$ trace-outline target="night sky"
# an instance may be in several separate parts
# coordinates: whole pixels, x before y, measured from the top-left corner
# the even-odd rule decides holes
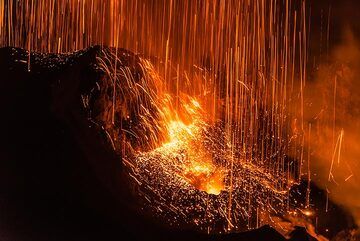
[[[343,41],[344,33],[346,29],[351,31],[359,40],[360,36],[360,0],[311,0],[307,2],[310,7],[311,15],[310,45],[312,54],[315,55],[320,53],[320,48],[322,48],[322,54],[325,54],[326,48],[326,39],[329,11],[331,8],[330,15],[330,48],[331,48],[339,44]]]

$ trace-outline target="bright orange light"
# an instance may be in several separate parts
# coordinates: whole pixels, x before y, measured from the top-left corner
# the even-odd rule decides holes
[[[209,162],[198,162],[195,160],[190,166],[185,169],[184,175],[188,182],[195,186],[199,190],[207,192],[209,194],[218,195],[224,189],[224,185],[223,181],[224,177],[222,172],[220,171],[213,165]]]
[[[303,209],[305,210],[301,210],[301,211],[305,216],[310,217],[314,215],[316,213],[312,210],[308,209]]]
[[[205,124],[199,111],[201,107],[199,102],[193,98],[189,98],[187,103],[184,103],[184,108],[186,113],[182,113],[181,117],[191,124],[186,124],[181,120],[178,117],[177,113],[169,110],[168,107],[165,112],[168,117],[167,129],[168,141],[156,150],[165,155],[178,150],[185,150],[187,154],[184,162],[179,162],[178,164],[182,172],[177,174],[180,176],[188,183],[192,185],[197,189],[211,194],[218,195],[225,187],[223,182],[224,176],[220,168],[214,165],[211,157],[204,148],[202,144],[201,131],[201,127]]]

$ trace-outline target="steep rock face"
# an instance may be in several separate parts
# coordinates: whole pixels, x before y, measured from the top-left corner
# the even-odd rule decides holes
[[[154,137],[159,129],[148,129],[140,123],[149,117],[139,109],[139,102],[145,103],[156,118],[157,112],[151,97],[156,94],[152,81],[139,57],[125,50],[103,49],[97,46],[71,54],[45,54],[29,53],[21,49],[9,48],[0,48],[0,158],[0,208],[3,212],[0,221],[0,232],[5,240],[117,240],[126,238],[132,240],[286,240],[270,227],[240,234],[209,236],[186,230],[168,228],[159,221],[143,215],[133,194],[133,187],[121,164],[121,141],[116,138],[127,138],[132,148],[150,148],[144,140]],[[111,74],[115,67],[111,63],[117,63],[116,69],[121,69],[128,72],[116,76]],[[131,130],[131,134],[122,133],[122,129]],[[141,135],[148,138],[136,138]]]

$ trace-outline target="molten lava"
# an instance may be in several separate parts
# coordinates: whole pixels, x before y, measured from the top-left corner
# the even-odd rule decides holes
[[[207,152],[201,144],[199,139],[200,135],[200,130],[198,121],[187,125],[180,121],[174,121],[170,122],[168,128],[170,141],[159,148],[164,153],[173,151],[177,148],[183,150],[185,158],[182,168],[183,172],[178,174],[193,186],[202,191],[212,194],[218,195],[223,188],[224,190],[224,176],[220,168],[215,166],[210,155]]]

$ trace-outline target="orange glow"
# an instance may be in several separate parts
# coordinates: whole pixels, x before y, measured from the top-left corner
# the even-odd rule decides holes
[[[314,211],[313,211],[309,209],[304,209],[306,210],[301,210],[301,211],[305,216],[310,217],[314,215],[315,214]]]
[[[215,166],[211,157],[204,148],[202,144],[201,131],[201,127],[204,127],[206,124],[204,120],[204,113],[201,113],[201,108],[200,104],[196,99],[188,97],[189,98],[184,98],[184,111],[181,116],[185,121],[180,120],[179,115],[174,111],[170,111],[169,108],[165,108],[164,113],[168,122],[166,123],[167,135],[167,142],[163,143],[160,147],[154,150],[165,155],[181,150],[185,151],[186,155],[184,162],[178,163],[179,167],[182,172],[176,173],[182,178],[199,190],[204,191],[210,194],[218,195],[225,187],[223,182],[224,178],[224,174],[220,167]]]
[[[206,192],[209,194],[218,195],[224,189],[224,185],[223,181],[224,177],[222,173],[218,170],[217,170],[215,166],[210,163],[195,163],[188,167],[185,171],[184,175],[187,180],[198,189]]]

